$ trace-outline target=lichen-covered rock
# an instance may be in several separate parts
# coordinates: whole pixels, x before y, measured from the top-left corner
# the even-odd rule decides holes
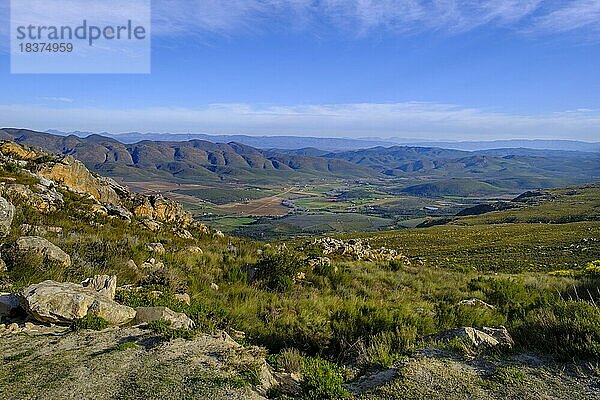
[[[37,173],[43,177],[59,183],[76,192],[88,194],[101,203],[119,204],[121,199],[113,187],[101,179],[96,177],[87,169],[83,163],[70,156],[62,158],[61,162],[42,167]]]
[[[5,155],[21,160],[29,161],[35,159],[38,155],[33,151],[25,148],[13,142],[4,142],[0,147],[0,152]]]
[[[166,307],[137,307],[134,324],[138,324],[161,320],[169,321],[171,323],[170,327],[177,329],[193,329],[195,325],[193,321],[188,316],[183,313],[177,313]]]
[[[153,195],[151,196],[137,196],[134,200],[133,213],[136,217],[159,221],[159,222],[170,223],[183,227],[189,226],[194,221],[188,213],[184,211],[182,205],[173,201],[167,199],[160,195]]]
[[[115,296],[117,283],[117,276],[101,275],[96,275],[81,282],[82,286],[91,288],[95,290],[99,293],[104,295],[109,299],[113,300]]]
[[[29,286],[23,292],[23,303],[28,314],[37,321],[49,323],[71,323],[75,320],[82,318],[91,313],[106,320],[113,325],[121,325],[130,322],[136,316],[136,311],[132,308],[117,303],[90,287],[85,287],[72,283],[62,283],[48,280],[43,282]]]
[[[0,237],[6,237],[10,232],[11,226],[13,221],[15,212],[15,208],[13,204],[3,197],[0,197]]]
[[[479,328],[467,327],[461,327],[444,331],[435,335],[434,334],[435,339],[443,341],[450,341],[458,338],[463,340],[475,347],[494,347],[499,346],[508,347],[512,347],[514,343],[505,327],[492,328],[490,327]]]
[[[162,243],[148,243],[146,246],[147,250],[158,254],[165,254],[166,251],[165,248]]]
[[[66,267],[71,266],[71,260],[70,256],[57,246],[42,237],[34,236],[25,236],[18,239],[15,244],[15,248],[17,252],[22,253],[33,252],[42,256],[49,261],[58,263]]]
[[[36,185],[36,192],[27,186],[19,184],[9,184],[3,190],[3,194],[13,200],[21,201],[38,211],[44,213],[54,212],[61,208],[65,202],[62,194],[58,192],[53,188],[50,189],[42,185]]]

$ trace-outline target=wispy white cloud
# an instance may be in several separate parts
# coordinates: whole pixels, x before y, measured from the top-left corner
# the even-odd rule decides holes
[[[51,101],[51,102],[68,103],[73,103],[74,101],[74,99],[66,97],[61,97],[47,96],[45,97],[41,97],[42,100]]]
[[[152,0],[153,30],[156,36],[175,36],[201,34],[212,34],[227,35],[272,29],[313,31],[323,25],[337,29],[352,36],[359,36],[382,31],[399,34],[411,34],[434,31],[444,35],[462,33],[485,26],[498,27],[530,35],[549,35],[581,31],[600,30],[600,0],[382,0]],[[101,2],[83,2],[79,0],[64,0],[58,8],[55,1],[48,1],[42,9],[32,11],[48,22],[58,16],[79,15],[82,5],[101,20],[111,20],[123,15],[123,8],[103,7]],[[0,30],[0,38],[6,38],[9,12],[8,0],[0,0],[0,21],[6,22]]]
[[[70,131],[74,130],[123,132],[134,131],[183,133],[189,132],[263,134],[270,135],[278,134],[364,137],[368,136],[389,137],[410,137],[426,139],[449,139],[556,138],[570,139],[597,140],[600,123],[600,110],[583,109],[536,115],[518,115],[445,104],[415,102],[391,103],[375,103],[314,105],[272,105],[256,106],[245,104],[213,104],[198,108],[185,108],[167,107],[134,109],[82,108],[71,106],[52,107],[45,105],[0,105],[0,125],[24,127],[44,130],[50,128]]]
[[[440,0],[434,1],[424,0],[234,0],[226,2],[215,0],[158,0],[153,3],[153,11],[156,32],[167,35],[204,32],[229,34],[241,31],[266,29],[273,26],[312,29],[323,24],[334,27],[352,35],[359,36],[375,31],[386,31],[399,34],[411,34],[428,31],[434,31],[444,34],[458,34],[484,26],[501,27],[518,32],[539,35],[546,35],[588,28],[600,24],[600,0],[574,0],[566,1],[544,0]]]
[[[600,0],[575,0],[562,5],[560,2],[558,7],[534,19],[528,30],[535,33],[559,33],[583,29],[600,30]]]

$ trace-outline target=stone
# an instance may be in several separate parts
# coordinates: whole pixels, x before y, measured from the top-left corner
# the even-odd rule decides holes
[[[171,322],[170,327],[176,329],[192,329],[196,326],[193,321],[183,313],[177,313],[166,307],[137,307],[134,324],[140,324],[160,320],[165,320]]]
[[[16,250],[23,253],[34,252],[39,254],[49,261],[58,263],[66,267],[71,267],[71,260],[70,256],[57,246],[42,237],[36,236],[24,236],[17,239],[15,246]]]
[[[193,235],[188,230],[179,228],[181,229],[175,229],[174,232],[175,235],[183,239],[190,240],[194,239]]]
[[[155,232],[161,229],[162,228],[162,224],[158,222],[151,220],[145,219],[147,220],[143,220],[142,223],[146,228],[154,232]]]
[[[200,247],[196,246],[190,246],[185,249],[185,252],[193,254],[203,254],[203,250]]]
[[[10,333],[8,334],[14,333],[18,333],[21,331],[18,324],[16,323],[10,323],[6,328],[6,333]]]
[[[139,195],[134,200],[133,214],[137,217],[149,220],[155,220],[160,222],[173,223],[185,228],[191,225],[193,220],[190,214],[185,212],[182,205],[173,201],[167,199],[160,195],[145,196]]]
[[[83,287],[89,287],[93,289],[99,293],[105,295],[108,299],[114,300],[115,295],[116,291],[117,281],[117,276],[99,275],[95,276],[87,279],[82,282],[81,283]]]
[[[15,316],[20,308],[21,297],[15,294],[7,293],[0,293],[0,321],[4,318],[11,317]]]
[[[91,209],[92,213],[104,216],[108,216],[108,210],[103,205],[99,204],[93,204],[91,207]]]
[[[481,331],[489,335],[498,341],[499,345],[506,348],[512,348],[515,343],[505,326],[501,326],[496,328],[492,327],[485,327],[481,328]]]
[[[479,299],[473,298],[474,299],[469,299],[463,300],[458,303],[458,305],[475,306],[479,306],[490,309],[494,309],[495,307]]]
[[[41,226],[26,224],[21,224],[21,230],[23,234],[33,236],[47,235],[47,234],[51,233],[59,235],[63,233],[63,228],[59,227],[45,226]]]
[[[62,207],[64,203],[63,195],[54,189],[49,189],[41,185],[36,186],[38,191],[34,192],[27,186],[19,184],[11,184],[6,186],[3,190],[4,195],[13,199],[19,199],[36,210],[43,213],[47,213],[56,211]]]
[[[448,330],[435,335],[434,336],[437,340],[448,341],[459,338],[464,340],[475,347],[495,347],[500,345],[500,341],[482,330],[471,327],[462,327]]]
[[[140,267],[145,270],[152,269],[160,269],[164,268],[164,264],[162,262],[158,261],[154,258],[149,258],[146,262],[142,263]]]
[[[6,237],[10,232],[11,226],[14,218],[15,212],[15,208],[13,204],[3,197],[0,197],[0,237]]]
[[[158,254],[165,254],[166,251],[165,248],[162,243],[148,243],[146,246],[147,250]]]
[[[130,221],[133,216],[133,214],[122,206],[114,204],[106,204],[105,207],[107,211],[109,216],[115,216],[122,219]]]
[[[63,158],[60,162],[44,167],[37,174],[45,178],[61,184],[65,186],[70,190],[76,192],[90,195],[96,200],[102,203],[116,204],[120,204],[120,198],[114,188],[103,180],[95,176],[87,169],[83,163],[70,156]]]
[[[72,283],[62,283],[48,280],[41,283],[29,286],[23,292],[23,304],[28,314],[34,319],[40,322],[61,324],[70,323],[77,319],[83,318],[90,313],[104,319],[112,325],[121,325],[130,322],[136,316],[136,311],[132,308],[117,303],[90,287],[85,287]]]
[[[178,293],[174,295],[175,299],[189,306],[191,305],[191,299],[189,294],[185,293]]]
[[[13,157],[22,160],[29,161],[37,158],[37,154],[33,151],[25,148],[14,142],[5,142],[0,146],[0,150],[4,155]]]

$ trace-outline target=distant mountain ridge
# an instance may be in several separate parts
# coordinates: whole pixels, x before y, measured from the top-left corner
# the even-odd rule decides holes
[[[380,146],[387,147],[398,145],[417,147],[434,147],[469,151],[486,150],[504,148],[523,148],[543,150],[558,150],[592,152],[600,152],[600,142],[589,142],[570,140],[541,140],[537,139],[529,140],[520,139],[508,140],[473,141],[429,141],[400,138],[349,138],[297,136],[256,136],[239,134],[233,135],[217,135],[192,133],[186,134],[154,133],[143,133],[135,132],[115,134],[102,131],[101,136],[113,138],[123,143],[130,144],[146,140],[176,142],[195,140],[202,140],[225,143],[236,142],[261,149],[271,149],[294,150],[309,148],[332,152],[363,149]],[[80,137],[85,137],[95,134],[92,132],[79,131],[65,132],[57,130],[48,130],[47,133],[63,136],[74,135]]]
[[[302,183],[308,180],[341,179],[402,179],[405,185],[425,183],[429,186],[418,186],[413,190],[430,194],[451,195],[460,191],[456,188],[469,180],[473,181],[471,193],[491,193],[562,186],[600,181],[600,153],[519,149],[502,149],[471,152],[461,150],[412,146],[380,146],[364,149],[328,152],[314,148],[291,150],[258,149],[239,142],[217,143],[203,140],[177,141],[143,141],[127,145],[115,139],[94,134],[85,137],[55,135],[23,129],[0,129],[0,137],[44,149],[51,152],[71,155],[81,160],[91,169],[105,175],[122,178],[129,181],[158,179],[199,183],[222,182],[236,182],[250,184]]]

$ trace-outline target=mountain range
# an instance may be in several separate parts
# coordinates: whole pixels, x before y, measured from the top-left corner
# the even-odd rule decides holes
[[[380,146],[387,147],[398,145],[428,147],[437,147],[451,149],[471,151],[505,148],[521,148],[545,150],[559,150],[593,152],[600,152],[600,142],[589,142],[569,140],[524,140],[520,139],[510,140],[474,141],[431,141],[415,139],[397,138],[332,138],[322,137],[284,136],[276,135],[270,136],[230,135],[215,135],[191,133],[187,134],[155,133],[145,133],[133,132],[116,134],[103,131],[100,135],[112,138],[121,142],[131,144],[142,141],[157,141],[178,142],[194,140],[202,140],[221,143],[235,142],[261,149],[280,149],[291,150],[303,148],[314,148],[324,151],[339,151],[363,149]],[[80,137],[86,137],[95,133],[82,131],[66,132],[58,130],[48,130],[47,133],[63,136],[73,135]]]
[[[0,137],[79,159],[96,172],[122,178],[127,181],[155,179],[191,182],[219,182],[226,181],[248,183],[302,182],[308,179],[395,179],[408,178],[408,185],[420,184],[419,180],[442,180],[455,179],[470,180],[506,190],[520,190],[592,182],[600,179],[600,154],[591,152],[526,149],[503,149],[467,151],[434,147],[406,146],[378,147],[332,152],[314,148],[269,150],[259,149],[239,142],[217,143],[204,140],[174,141],[144,141],[126,144],[113,138],[96,135],[81,137],[75,135],[63,136],[23,129],[0,129]]]

